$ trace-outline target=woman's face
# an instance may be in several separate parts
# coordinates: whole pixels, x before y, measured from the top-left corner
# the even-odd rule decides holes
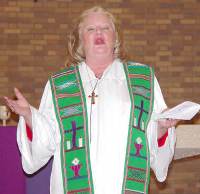
[[[80,27],[80,31],[79,31],[81,43],[83,47],[86,57],[86,58],[93,57],[114,57],[114,52],[115,38],[116,40],[114,25],[111,20],[106,14],[99,12],[94,12],[89,14],[84,18],[84,19]]]

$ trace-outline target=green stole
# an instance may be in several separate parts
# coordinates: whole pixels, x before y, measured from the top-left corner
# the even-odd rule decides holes
[[[63,185],[64,193],[67,194],[94,194],[91,166],[90,163],[90,156],[89,143],[87,114],[86,99],[79,72],[78,66],[72,66],[50,77],[50,80],[56,116],[59,125],[61,137],[60,150]],[[153,85],[154,75],[153,70],[149,66],[131,62],[127,62],[124,66],[131,102],[131,107],[127,145],[126,156],[124,168],[124,174],[122,190],[122,194],[133,194],[148,193],[149,178],[150,168],[148,144],[146,135],[146,131],[152,111],[153,104]]]

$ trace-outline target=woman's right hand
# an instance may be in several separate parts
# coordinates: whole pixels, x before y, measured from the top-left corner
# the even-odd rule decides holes
[[[30,106],[27,100],[26,99],[17,88],[14,88],[14,92],[17,99],[15,100],[13,100],[5,96],[4,99],[5,99],[7,104],[12,111],[13,112],[14,112],[19,115],[24,117],[26,124],[28,124],[30,128],[31,126],[31,111]]]

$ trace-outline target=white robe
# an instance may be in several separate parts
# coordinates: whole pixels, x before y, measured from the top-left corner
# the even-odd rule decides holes
[[[90,123],[90,112],[91,114],[91,135],[89,132],[90,140],[90,155],[94,188],[95,194],[121,194],[127,140],[128,128],[130,113],[130,100],[125,73],[121,62],[117,59],[105,70],[101,79],[99,80],[95,91],[98,96],[94,105],[92,105],[92,110],[89,96],[93,89],[97,79],[92,71],[84,62],[79,65],[79,69],[84,89],[86,95],[88,118],[88,123]],[[64,194],[62,184],[61,162],[60,157],[60,142],[61,138],[55,114],[50,84],[51,83],[47,82],[42,98],[39,110],[31,106],[32,118],[32,126],[33,138],[31,143],[26,136],[26,129],[24,119],[21,117],[18,125],[17,138],[19,148],[22,155],[22,162],[23,168],[26,173],[31,174],[35,172],[47,163],[51,156],[54,156],[52,170],[51,174],[50,189],[51,194]],[[162,147],[158,147],[157,140],[157,122],[151,118],[147,130],[147,134],[150,151],[150,165],[159,181],[164,181],[167,175],[168,167],[173,157],[174,152],[175,140],[176,139],[174,129],[169,129],[167,138],[165,143]],[[154,77],[154,104],[153,113],[160,113],[166,106],[157,80]]]

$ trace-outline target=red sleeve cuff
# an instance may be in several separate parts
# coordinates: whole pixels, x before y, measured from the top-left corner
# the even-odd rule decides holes
[[[29,140],[32,141],[32,131],[28,125],[26,123],[26,133]]]
[[[162,147],[165,143],[166,139],[168,136],[168,130],[164,135],[157,140],[158,144],[158,147]]]

